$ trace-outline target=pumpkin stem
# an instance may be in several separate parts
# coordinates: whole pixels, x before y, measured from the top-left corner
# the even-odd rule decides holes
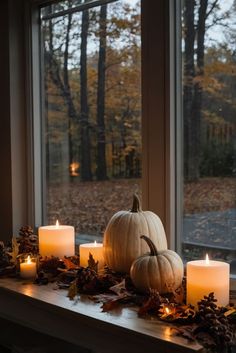
[[[140,238],[145,240],[148,245],[150,249],[150,256],[157,256],[158,254],[158,253],[157,249],[155,245],[150,238],[144,235],[143,234]]]
[[[133,203],[132,207],[131,212],[134,213],[142,211],[141,204],[140,200],[137,194],[134,194],[133,197]]]

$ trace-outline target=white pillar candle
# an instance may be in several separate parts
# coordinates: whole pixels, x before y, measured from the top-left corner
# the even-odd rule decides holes
[[[79,248],[80,260],[80,266],[86,267],[88,266],[89,254],[91,253],[96,263],[98,260],[98,269],[102,269],[104,265],[103,249],[103,245],[102,243],[98,243],[95,241],[96,242],[92,243],[81,244]]]
[[[65,256],[73,256],[75,253],[75,240],[74,227],[65,225],[59,225],[57,221],[57,225],[43,226],[39,228],[39,251],[40,255],[44,257],[46,256],[50,257],[51,256],[62,258]]]
[[[214,292],[214,295],[217,300],[216,304],[220,306],[224,306],[229,304],[229,277],[230,269],[229,264],[224,262],[218,261],[209,260],[207,255],[206,260],[201,260],[191,261],[187,263],[187,303],[194,305],[197,309],[197,302],[203,299],[204,295],[208,295],[209,293]]]
[[[35,278],[37,270],[36,269],[36,262],[32,261],[31,260],[30,256],[28,256],[25,262],[21,262],[20,265],[20,276],[25,279]]]

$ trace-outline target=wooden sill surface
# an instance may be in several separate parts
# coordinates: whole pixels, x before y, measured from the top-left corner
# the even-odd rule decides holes
[[[163,323],[156,319],[146,319],[138,318],[136,308],[125,308],[109,313],[105,313],[101,312],[101,305],[94,303],[84,296],[81,296],[77,302],[70,301],[66,294],[66,290],[54,290],[53,285],[41,286],[34,285],[29,283],[24,285],[21,280],[0,279],[0,317],[33,329],[40,332],[86,348],[96,353],[120,353],[131,352],[135,349],[136,353],[180,352],[183,353],[203,352],[203,347],[194,342],[189,342],[181,337],[176,336],[171,329],[174,325]]]

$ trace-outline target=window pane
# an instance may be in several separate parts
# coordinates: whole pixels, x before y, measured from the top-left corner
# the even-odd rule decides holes
[[[133,192],[141,193],[141,129],[140,68],[141,64],[140,57],[140,1],[118,1],[74,12],[74,11],[55,17],[56,7],[69,9],[73,6],[73,1],[65,1],[54,5],[47,6],[42,9],[41,33],[43,104],[42,114],[45,176],[45,221],[53,225],[58,218],[61,223],[74,225],[79,235],[101,235],[108,221],[115,211],[131,208]]]
[[[232,1],[196,1],[184,0],[182,4],[182,53],[183,119],[183,210],[182,218],[183,228],[182,248],[185,259],[204,258],[207,251],[212,258],[231,261],[231,270],[236,272],[235,260],[236,250],[236,141],[235,137],[236,127],[236,71],[235,48],[236,30],[234,22],[235,6]]]

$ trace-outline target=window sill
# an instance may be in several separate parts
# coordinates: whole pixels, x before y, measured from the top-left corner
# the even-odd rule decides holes
[[[22,285],[21,281],[6,279],[0,279],[0,317],[37,331],[79,346],[90,350],[96,353],[107,353],[111,351],[111,347],[113,353],[123,353],[135,351],[137,353],[142,353],[147,350],[150,353],[156,353],[158,348],[158,352],[179,352],[183,353],[204,352],[203,348],[199,344],[188,341],[180,337],[171,334],[171,325],[166,324],[156,320],[151,320],[138,318],[136,309],[132,308],[124,308],[115,312],[109,313],[105,313],[101,312],[100,304],[96,304],[83,297],[76,303],[68,299],[64,290],[54,290],[52,285],[38,287],[40,286],[29,284]]]

